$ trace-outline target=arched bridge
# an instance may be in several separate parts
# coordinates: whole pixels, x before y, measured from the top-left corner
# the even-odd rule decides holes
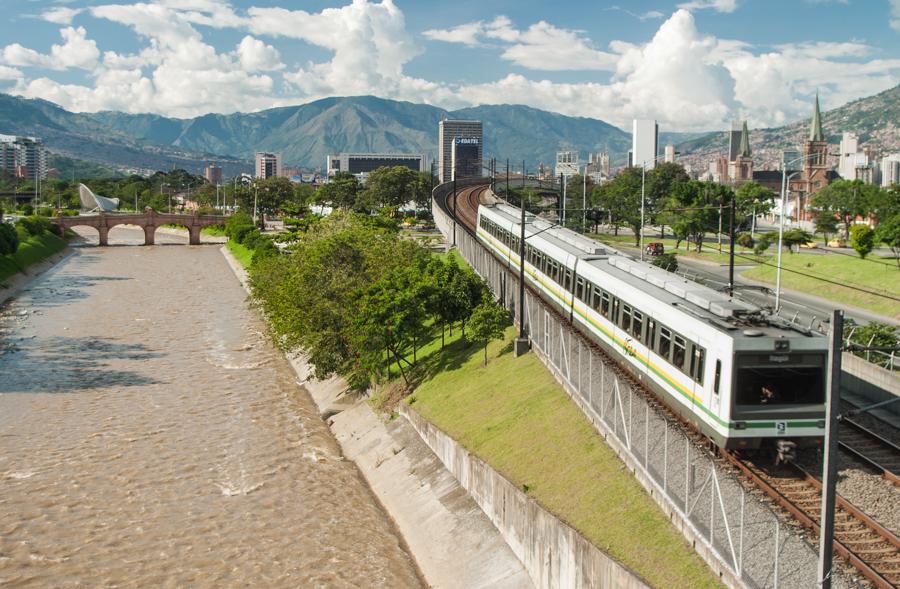
[[[111,214],[101,213],[94,215],[63,216],[59,215],[51,220],[59,227],[60,234],[64,235],[67,229],[77,226],[88,226],[96,228],[99,233],[99,246],[108,246],[108,232],[114,226],[126,224],[140,226],[145,232],[145,245],[153,245],[155,241],[155,232],[158,227],[169,224],[180,225],[187,229],[189,233],[189,244],[194,245],[200,244],[200,230],[208,226],[224,224],[228,217],[221,215],[174,214],[159,213],[148,207],[143,213],[117,213]]]

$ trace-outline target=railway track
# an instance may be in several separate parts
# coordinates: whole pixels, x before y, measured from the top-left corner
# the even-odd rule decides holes
[[[834,541],[834,550],[880,589],[887,589],[900,586],[900,539],[839,495],[836,502]],[[752,460],[742,459],[727,451],[720,451],[721,455],[741,472],[744,478],[762,490],[801,524],[818,534],[821,514],[821,483],[813,476],[798,466],[793,464],[772,468],[758,465]]]
[[[840,448],[879,473],[884,478],[895,485],[900,486],[900,448],[891,442],[855,421],[844,417],[840,422],[839,441]]]
[[[842,497],[838,496],[835,518],[834,551],[880,589],[900,588],[900,539]],[[754,461],[741,458],[729,451],[719,450],[720,455],[739,472],[744,481],[758,488],[783,508],[800,524],[818,534],[821,508],[821,482],[795,464],[785,465],[778,470],[759,466]],[[865,455],[864,462],[896,476],[898,453],[893,454],[893,460],[888,460],[889,454],[881,444],[876,450],[871,436],[861,433],[848,434],[851,426],[842,429],[842,433],[849,442],[841,447],[857,456]],[[703,436],[689,423],[624,370],[618,369],[618,363],[599,347],[590,342],[590,346],[611,362],[619,375],[650,401],[652,406],[672,420],[682,424],[697,444],[703,444]],[[477,209],[481,196],[487,189],[487,184],[457,190],[457,202],[453,203],[453,194],[449,195],[445,206],[452,215],[455,204],[457,218],[473,234],[477,217]]]

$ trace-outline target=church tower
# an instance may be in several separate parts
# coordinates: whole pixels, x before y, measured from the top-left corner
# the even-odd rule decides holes
[[[731,167],[730,173],[733,183],[738,185],[752,180],[753,176],[753,163],[751,151],[749,144],[749,133],[747,123],[745,120],[742,126],[739,148]]]
[[[803,147],[803,173],[799,181],[791,183],[790,189],[796,193],[795,215],[797,219],[808,221],[812,219],[812,215],[807,209],[810,198],[829,183],[827,158],[828,152],[828,145],[822,127],[822,121],[818,94],[817,92],[808,138]]]

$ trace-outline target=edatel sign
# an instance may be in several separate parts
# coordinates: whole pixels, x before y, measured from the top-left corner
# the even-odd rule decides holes
[[[458,137],[454,140],[456,145],[479,145],[479,138],[475,137]]]

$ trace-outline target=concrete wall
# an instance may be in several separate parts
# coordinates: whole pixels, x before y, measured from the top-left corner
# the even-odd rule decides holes
[[[888,370],[850,353],[844,352],[841,361],[842,366],[841,389],[870,400],[872,403],[889,400],[900,396],[900,373]],[[900,416],[900,402],[887,405],[883,409]]]
[[[421,437],[481,508],[501,534],[514,553],[524,565],[535,586],[545,588],[610,588],[633,589],[649,587],[638,575],[598,549],[575,530],[544,509],[539,504],[484,462],[470,453],[452,438],[422,417],[409,406],[401,403],[400,412],[413,426]]]

